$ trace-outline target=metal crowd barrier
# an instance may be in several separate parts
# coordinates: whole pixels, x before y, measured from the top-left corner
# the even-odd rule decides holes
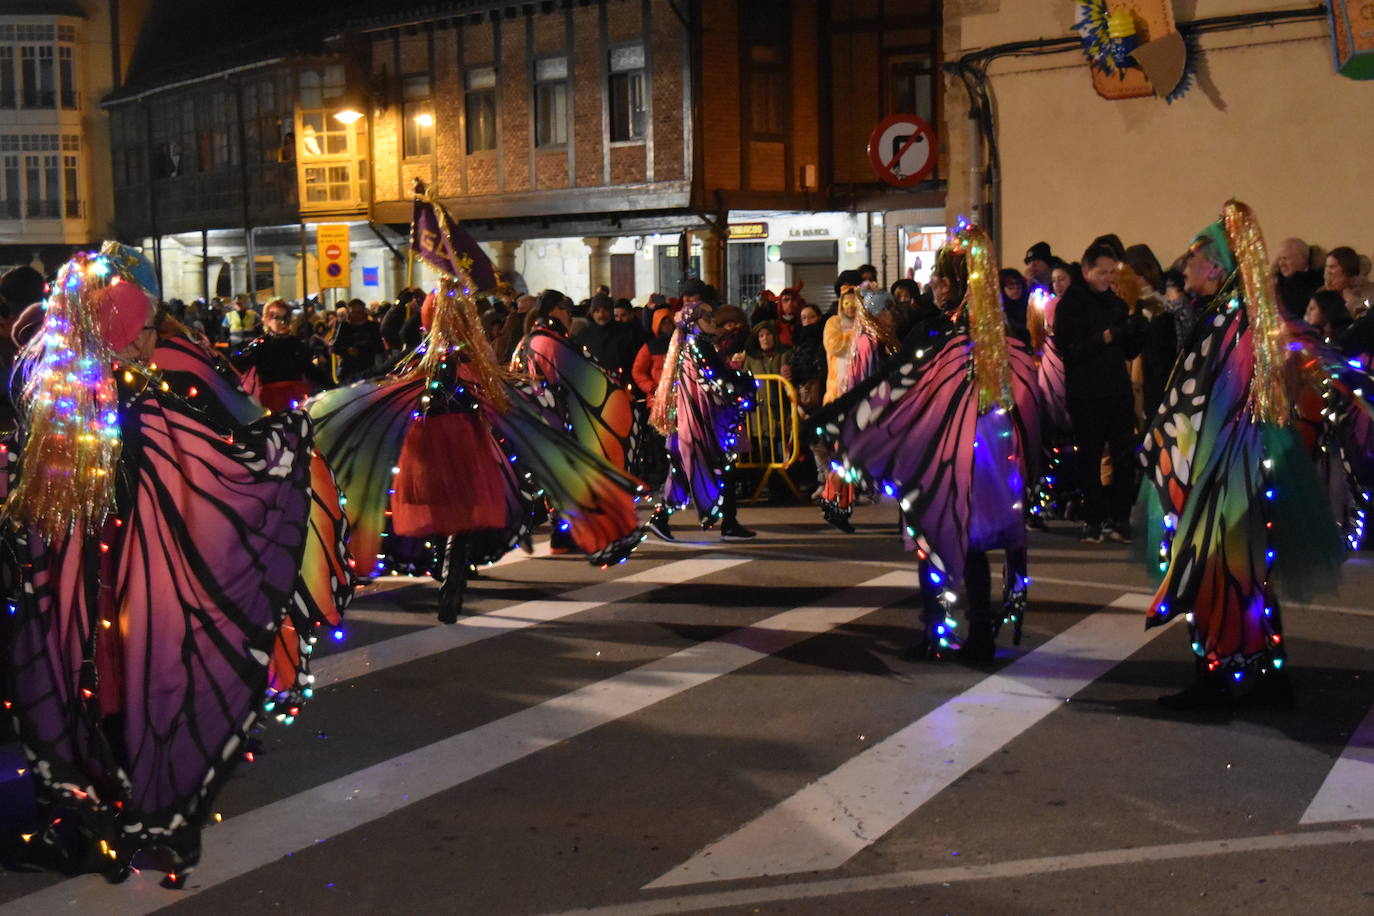
[[[741,468],[763,469],[764,473],[752,495],[745,502],[753,503],[759,501],[771,478],[776,472],[797,499],[801,499],[801,494],[785,471],[799,459],[801,441],[800,412],[797,406],[796,390],[790,381],[779,375],[763,374],[755,376],[759,384],[756,394],[756,408],[746,415],[746,434],[749,445],[747,454],[741,454],[737,466]]]

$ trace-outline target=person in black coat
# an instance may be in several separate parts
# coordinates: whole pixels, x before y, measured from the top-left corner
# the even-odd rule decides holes
[[[338,323],[331,349],[339,361],[337,369],[338,378],[341,383],[351,382],[367,375],[373,370],[384,347],[379,324],[368,316],[365,304],[356,299],[349,302],[347,320]]]
[[[1289,238],[1280,243],[1273,273],[1280,306],[1288,319],[1302,319],[1313,293],[1323,286],[1322,272],[1311,268],[1311,250],[1307,243],[1299,238]]]
[[[614,320],[610,302],[602,299],[593,299],[589,309],[589,323],[574,339],[575,343],[585,348],[598,364],[612,374],[616,381],[623,385],[629,383],[631,370],[639,347],[639,340],[629,325]]]
[[[1184,279],[1181,272],[1171,270],[1163,274],[1164,308],[1149,320],[1142,351],[1143,385],[1143,412],[1147,425],[1156,413],[1163,399],[1169,378],[1192,325],[1191,306],[1184,288]]]
[[[1082,262],[1084,284],[1069,287],[1058,304],[1055,319],[1056,340],[1064,359],[1068,407],[1082,472],[1080,482],[1085,494],[1085,523],[1081,541],[1098,544],[1106,537],[1123,542],[1130,541],[1129,518],[1134,494],[1136,437],[1132,386],[1126,363],[1140,354],[1148,327],[1144,315],[1131,313],[1125,302],[1111,290],[1119,259],[1108,245],[1095,244],[1086,251]],[[1110,490],[1102,485],[1100,462],[1105,447],[1110,455],[1112,478]]]

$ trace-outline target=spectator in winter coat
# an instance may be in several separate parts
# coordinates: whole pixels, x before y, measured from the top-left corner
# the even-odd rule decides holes
[[[791,379],[791,349],[778,346],[776,324],[772,322],[764,322],[752,328],[744,365],[755,376],[769,374]]]
[[[635,386],[645,398],[652,410],[654,396],[661,376],[669,344],[675,329],[672,309],[665,306],[655,311],[653,318],[653,325],[655,336],[643,345],[636,356],[632,370],[632,376]]]
[[[1085,494],[1085,523],[1081,540],[1099,544],[1105,536],[1118,541],[1130,541],[1129,516],[1134,495],[1136,431],[1133,388],[1125,363],[1140,354],[1146,330],[1146,319],[1141,313],[1131,313],[1126,303],[1111,290],[1120,259],[1110,247],[1096,243],[1085,252],[1083,263],[1084,285],[1070,287],[1057,305],[1055,320],[1056,339],[1064,359],[1068,407],[1076,445],[1081,456],[1081,485]],[[1098,460],[1107,448],[1112,466],[1111,491],[1103,486]]]
[[[589,309],[589,324],[574,339],[575,343],[585,348],[596,362],[609,372],[622,384],[627,383],[639,346],[630,324],[615,321],[610,303],[603,299],[593,299]]]
[[[1306,241],[1299,238],[1289,238],[1280,243],[1273,271],[1280,305],[1287,317],[1296,318],[1304,313],[1313,293],[1323,285],[1322,272],[1311,269],[1311,250]]]

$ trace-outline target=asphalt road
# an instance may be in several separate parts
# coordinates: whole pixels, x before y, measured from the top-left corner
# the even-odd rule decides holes
[[[1069,525],[1031,538],[1032,599],[1022,646],[1002,646],[992,667],[904,660],[916,619],[913,566],[892,532],[892,505],[861,508],[850,537],[821,524],[815,508],[743,509],[741,519],[761,531],[757,542],[730,545],[680,524],[678,545],[646,542],[630,562],[605,572],[568,557],[512,557],[474,582],[467,617],[454,627],[432,624],[433,583],[383,579],[359,595],[341,641],[331,641],[317,662],[320,690],[292,727],[271,727],[217,802],[224,820],[205,831],[203,861],[182,892],[162,890],[149,873],[121,885],[15,870],[0,873],[0,914],[190,912],[563,914],[738,913],[1374,913],[1374,553],[1352,559],[1337,593],[1285,610],[1295,707],[1184,715],[1159,708],[1154,698],[1187,685],[1193,671],[1182,625],[1145,632],[1142,611],[1151,588],[1120,546],[1079,546]],[[22,814],[22,779],[3,782],[7,819]]]

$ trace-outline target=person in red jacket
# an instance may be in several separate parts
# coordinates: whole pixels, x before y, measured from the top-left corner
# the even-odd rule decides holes
[[[654,336],[640,347],[633,364],[631,374],[635,389],[636,409],[640,417],[639,428],[641,439],[635,451],[636,458],[631,471],[652,488],[659,487],[670,472],[665,439],[648,421],[664,366],[668,348],[674,331],[673,308],[665,303],[654,311],[651,322]]]
[[[674,328],[671,308],[665,306],[655,312],[652,319],[653,337],[641,347],[637,354],[632,367],[632,376],[635,386],[648,402],[648,406],[652,409],[654,396],[662,373],[668,347]]]

